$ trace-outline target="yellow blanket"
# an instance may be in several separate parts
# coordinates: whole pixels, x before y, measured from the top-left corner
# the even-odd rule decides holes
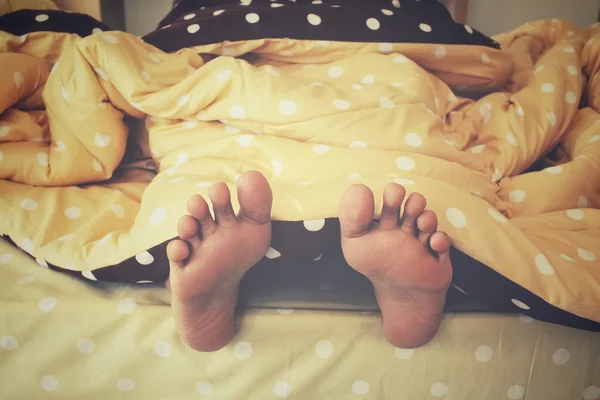
[[[379,200],[385,185],[393,180],[425,195],[454,246],[554,305],[578,315],[600,322],[600,263],[596,256],[600,235],[600,74],[600,26],[583,31],[561,21],[542,21],[497,37],[505,51],[473,46],[455,46],[326,42],[281,39],[218,43],[167,54],[124,32],[103,32],[84,39],[69,34],[38,32],[18,37],[0,31],[0,216],[0,230],[40,260],[83,272],[114,264],[176,236],[176,221],[185,211],[186,200],[193,193],[205,194],[212,182],[224,181],[233,186],[237,176],[248,169],[260,170],[271,182],[275,197],[273,219],[292,221],[335,217],[340,197],[349,184],[361,182],[371,187]],[[126,153],[127,144],[135,142],[159,163],[159,174],[154,178],[145,160],[126,164],[114,174]],[[492,88],[503,88],[476,101],[457,97],[452,89],[481,93]],[[555,147],[548,169],[520,174]],[[145,119],[145,130],[127,126],[124,115]],[[579,109],[580,98],[589,108]]]

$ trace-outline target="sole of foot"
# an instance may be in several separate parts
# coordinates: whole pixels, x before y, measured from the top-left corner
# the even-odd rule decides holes
[[[378,223],[374,222],[374,196],[370,189],[363,185],[353,185],[345,193],[340,203],[339,216],[341,228],[343,254],[348,264],[369,279],[373,284],[377,300],[382,312],[382,331],[388,341],[397,347],[408,349],[421,347],[432,339],[439,328],[447,290],[452,278],[452,267],[449,254],[450,240],[445,233],[437,231],[438,223],[436,213],[426,209],[426,199],[418,193],[411,194],[404,204],[402,216],[401,208],[406,196],[406,188],[396,184],[389,184],[384,191],[382,212]]]
[[[265,256],[271,241],[271,222],[272,192],[267,180],[259,172],[251,171],[242,175],[237,183],[237,192],[240,208],[238,215],[234,213],[228,187],[225,183],[218,183],[209,189],[209,197],[213,207],[214,219],[205,199],[199,195],[192,196],[187,203],[188,214],[181,217],[178,223],[179,238],[170,242],[167,248],[167,255],[170,261],[170,275],[167,283],[172,295],[172,306],[177,328],[185,344],[196,351],[209,352],[219,350],[230,342],[235,333],[235,309],[239,283],[247,271]]]

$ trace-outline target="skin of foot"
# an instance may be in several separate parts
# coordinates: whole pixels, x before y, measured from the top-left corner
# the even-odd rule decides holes
[[[382,313],[382,331],[388,341],[399,348],[410,349],[423,346],[433,338],[439,328],[447,290],[452,280],[452,267],[449,254],[450,241],[447,235],[437,231],[438,220],[435,213],[426,209],[426,200],[421,194],[412,193],[407,200],[401,218],[399,213],[406,194],[405,188],[392,182],[384,190],[382,212],[378,223],[374,223],[374,197],[370,189],[363,185],[354,185],[347,189],[340,203],[339,216],[341,228],[343,254],[348,264],[371,281]]]
[[[259,172],[251,171],[242,175],[236,184],[240,209],[237,217],[232,208],[229,189],[225,183],[218,183],[209,189],[209,197],[212,203],[214,218],[211,214],[207,202],[199,195],[192,196],[187,203],[188,214],[181,217],[178,223],[179,238],[170,242],[167,248],[167,255],[170,261],[170,273],[167,285],[171,292],[174,316],[177,329],[185,344],[195,350],[205,352],[217,351],[229,343],[235,333],[235,308],[240,280],[250,268],[263,258],[269,248],[271,240],[271,219],[272,193],[268,182]]]

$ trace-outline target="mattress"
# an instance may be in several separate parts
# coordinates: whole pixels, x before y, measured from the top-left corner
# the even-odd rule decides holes
[[[7,242],[0,241],[0,399],[229,399],[233,400],[296,399],[461,399],[591,400],[600,398],[600,334],[535,321],[526,316],[471,313],[446,314],[439,333],[431,343],[417,350],[398,349],[386,343],[380,332],[378,312],[315,310],[285,308],[249,308],[239,312],[239,331],[231,344],[218,352],[203,354],[187,349],[177,335],[170,310],[165,302],[166,290],[124,285],[101,289],[42,267]]]

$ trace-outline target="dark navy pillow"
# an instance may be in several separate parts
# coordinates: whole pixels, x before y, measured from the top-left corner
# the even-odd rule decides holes
[[[0,16],[0,30],[19,36],[32,32],[47,31],[76,34],[82,37],[85,37],[93,33],[111,30],[108,26],[98,21],[89,15],[55,10],[42,10],[24,9]]]
[[[436,0],[284,0],[181,0],[161,22],[157,30],[147,35],[144,40],[166,51],[172,51],[185,47],[222,42],[272,38],[289,38],[303,40],[321,40],[363,42],[422,43],[474,45],[499,48],[498,43],[468,26],[456,23],[444,5]]]

